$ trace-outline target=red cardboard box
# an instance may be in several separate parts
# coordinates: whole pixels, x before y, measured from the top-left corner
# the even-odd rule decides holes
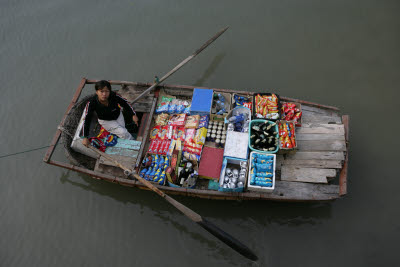
[[[222,166],[224,149],[223,151],[223,149],[204,146],[203,149],[201,159],[199,165],[199,177],[201,178],[210,179],[214,179],[219,180],[220,175]]]

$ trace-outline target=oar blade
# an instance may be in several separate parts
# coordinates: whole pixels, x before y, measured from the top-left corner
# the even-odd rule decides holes
[[[202,218],[202,221],[196,222],[202,227],[220,240],[239,253],[249,259],[253,261],[257,261],[259,259],[258,258],[248,247],[232,236],[225,232],[221,229],[209,221],[205,220],[207,219]]]

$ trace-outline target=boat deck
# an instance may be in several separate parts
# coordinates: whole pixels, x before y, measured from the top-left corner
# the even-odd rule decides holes
[[[274,191],[262,192],[245,191],[240,193],[222,192],[207,189],[207,180],[200,179],[195,189],[179,188],[155,185],[161,190],[167,193],[211,199],[228,199],[233,200],[258,199],[282,201],[327,201],[336,199],[346,194],[349,130],[349,115],[339,116],[339,109],[296,99],[281,97],[281,100],[301,103],[302,113],[302,127],[296,127],[297,150],[288,152],[280,150],[277,155],[276,174],[276,182]],[[124,176],[122,171],[103,158],[99,158],[96,162],[94,169],[90,169],[60,162],[50,160],[52,152],[50,148],[44,159],[47,163],[88,174],[93,177],[121,184],[127,186],[138,187],[148,190],[145,186],[138,181],[129,179]],[[134,105],[138,111],[144,112],[138,140],[142,142],[141,146],[134,151],[140,159],[144,155],[148,145],[147,137],[152,124],[153,113],[157,98],[157,92]],[[136,95],[150,86],[152,84],[111,81],[114,87],[122,85],[120,93],[129,100],[133,99]],[[189,86],[163,85],[164,90],[177,92],[181,89],[183,96],[195,87]],[[75,104],[84,85],[96,82],[95,80],[85,80],[82,87],[78,89],[71,104]],[[215,91],[248,94],[254,94],[251,92],[211,88]],[[125,158],[120,158],[131,165],[135,162]],[[52,142],[57,143],[58,139],[57,133]],[[137,167],[140,161],[135,161]],[[60,124],[61,128],[65,120]]]

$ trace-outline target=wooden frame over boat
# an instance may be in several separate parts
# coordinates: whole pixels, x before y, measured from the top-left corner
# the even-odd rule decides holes
[[[236,200],[253,200],[257,199],[266,200],[297,202],[331,201],[347,194],[347,179],[349,136],[349,115],[339,116],[339,108],[281,96],[281,100],[285,101],[301,103],[303,112],[303,125],[298,130],[298,151],[294,154],[277,154],[277,166],[278,174],[275,189],[270,192],[222,192],[200,188],[190,189],[156,185],[155,186],[166,193],[211,199]],[[92,84],[98,81],[83,78],[78,87],[62,119],[47,151],[43,159],[46,163],[86,174],[94,178],[132,187],[137,187],[148,190],[148,188],[138,181],[126,178],[121,171],[117,172],[115,167],[99,168],[99,159],[92,166],[72,160],[73,164],[52,160],[52,155],[66,126],[74,112],[83,112],[82,101],[78,102],[82,91],[86,84]],[[178,93],[193,90],[195,86],[169,85],[159,85],[155,93],[135,104],[143,114],[142,121],[138,135],[142,144],[138,153],[137,167],[146,150],[151,123],[159,89]],[[133,98],[152,85],[151,83],[145,83],[122,81],[109,81],[114,86],[121,86],[120,92],[125,92],[125,98]],[[236,93],[253,96],[254,92],[209,88],[219,92]],[[311,178],[320,176],[327,178],[329,183],[317,183]],[[281,176],[282,171],[292,175]],[[304,177],[310,176],[309,181],[305,182]],[[299,175],[303,177],[300,182],[296,177]],[[67,138],[64,134],[63,138]]]

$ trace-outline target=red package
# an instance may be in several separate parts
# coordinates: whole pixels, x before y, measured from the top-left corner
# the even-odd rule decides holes
[[[185,142],[189,143],[193,143],[194,142],[195,132],[196,134],[196,129],[192,128],[188,128],[190,129],[186,129],[185,136]]]
[[[286,119],[284,120],[289,120],[287,121],[293,120],[294,114],[294,110],[289,110],[286,115]]]
[[[161,154],[164,155],[166,155],[170,145],[170,141],[168,140],[164,140],[163,143]]]
[[[155,126],[150,132],[150,139],[155,139],[160,137],[158,136],[161,129],[161,126]]]
[[[185,128],[183,127],[174,127],[174,139],[177,140],[184,141],[185,139]]]
[[[161,141],[157,139],[153,140],[152,140],[150,144],[148,152],[154,154],[158,153],[158,149],[161,144],[162,141]]]
[[[167,138],[168,128],[167,124],[166,126],[162,126],[158,134],[158,138],[162,140],[168,139]]]
[[[251,111],[252,109],[252,102],[245,102],[244,101],[243,106],[249,108]]]
[[[183,126],[185,125],[186,115],[187,114],[174,114],[172,115],[171,116],[169,122],[170,125],[175,126]]]

